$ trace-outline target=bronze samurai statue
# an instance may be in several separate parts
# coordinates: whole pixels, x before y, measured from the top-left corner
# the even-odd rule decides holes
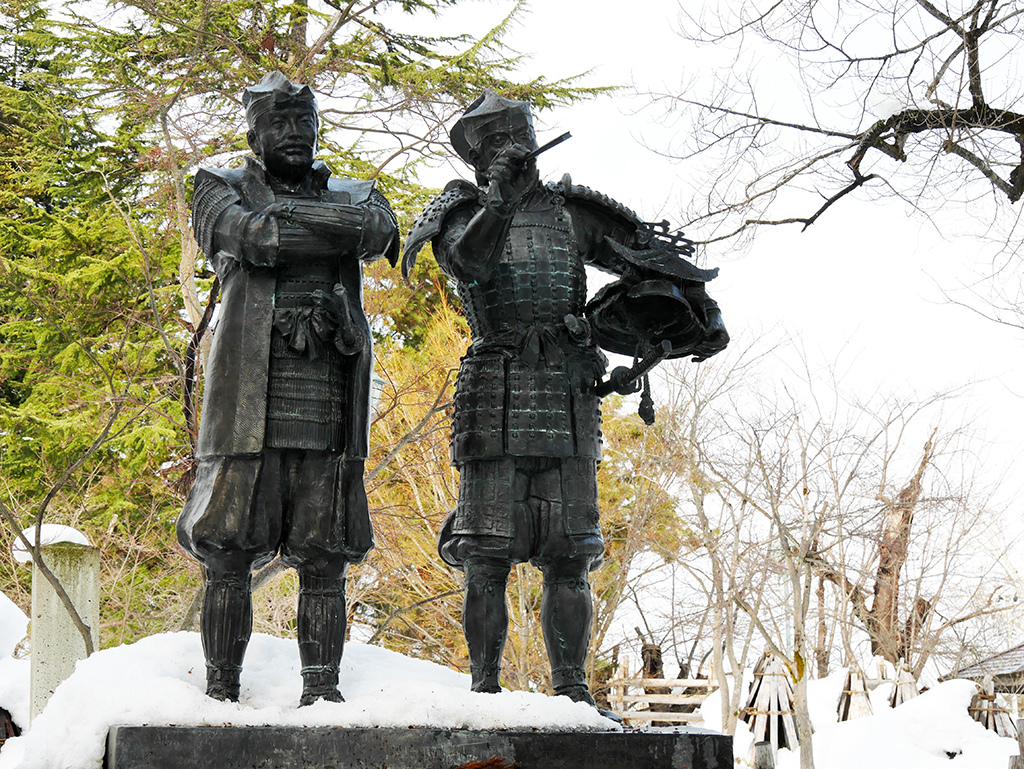
[[[334,178],[324,162],[315,160],[319,120],[316,99],[308,86],[291,83],[281,72],[272,72],[243,93],[251,155],[240,169],[202,169],[195,175],[193,228],[203,254],[220,279],[220,300],[205,377],[205,393],[197,446],[198,473],[178,521],[178,539],[183,548],[205,566],[205,593],[200,623],[207,668],[207,695],[222,700],[238,701],[241,667],[252,626],[251,572],[278,555],[299,573],[297,631],[304,686],[300,704],[343,700],[337,686],[346,628],[345,583],[348,565],[362,561],[374,544],[362,474],[367,454],[372,357],[370,328],[362,307],[362,262],[385,256],[395,264],[398,252],[397,222],[388,203],[372,182]]]
[[[461,363],[456,386],[451,450],[460,478],[458,503],[444,523],[439,542],[440,557],[466,574],[463,619],[474,692],[497,692],[508,623],[505,592],[511,565],[529,561],[543,573],[541,622],[555,694],[594,705],[585,674],[593,607],[588,573],[601,565],[604,549],[598,510],[597,466],[601,455],[600,398],[612,392],[637,392],[651,367],[662,359],[687,356],[700,361],[722,350],[729,340],[717,304],[707,295],[704,284],[718,273],[698,268],[685,258],[693,254],[692,242],[668,231],[667,224],[648,225],[628,208],[565,177],[557,183],[541,184],[535,161],[538,149],[529,105],[485,91],[459,119],[449,134],[456,153],[476,170],[476,184],[456,179],[421,213],[406,242],[402,268],[407,275],[420,249],[430,241],[439,266],[455,283],[471,332],[472,343]],[[585,266],[591,265],[619,277],[588,302]],[[603,382],[607,361],[599,348],[634,356],[633,368],[621,367]]]

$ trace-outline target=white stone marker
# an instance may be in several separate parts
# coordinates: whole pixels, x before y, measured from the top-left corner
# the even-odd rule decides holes
[[[30,718],[34,719],[44,708],[57,686],[74,672],[75,663],[87,656],[85,642],[57,594],[37,566],[33,563],[31,622],[30,628],[31,642]],[[100,550],[95,547],[66,542],[43,546],[42,551],[44,561],[62,585],[85,624],[90,627],[93,648],[98,649],[100,590]]]

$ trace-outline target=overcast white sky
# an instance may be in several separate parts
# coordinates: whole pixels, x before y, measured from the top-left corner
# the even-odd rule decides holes
[[[882,205],[849,200],[842,203],[803,234],[795,227],[762,229],[749,250],[738,253],[725,244],[714,244],[705,254],[707,264],[723,268],[709,289],[723,308],[728,329],[738,341],[783,331],[793,335],[815,363],[836,366],[844,383],[866,397],[889,392],[916,393],[923,398],[939,390],[970,385],[977,431],[992,444],[993,464],[1024,454],[1024,358],[1021,354],[1021,332],[994,323],[948,301],[942,294],[972,280],[972,262],[984,245],[956,236],[972,231],[971,214],[955,210],[943,218],[941,235],[926,221],[910,217],[899,203]],[[532,57],[522,71],[527,78],[542,74],[552,79],[592,69],[589,84],[635,86],[641,90],[671,88],[730,64],[730,56],[694,49],[677,35],[679,0],[645,0],[630,5],[614,0],[564,0],[533,3],[509,37],[513,48]],[[540,141],[571,129],[573,138],[539,160],[542,177],[554,180],[569,170],[574,180],[615,197],[649,219],[680,220],[694,167],[667,161],[647,148],[671,147],[679,137],[637,109],[644,103],[627,88],[615,95],[537,115]],[[446,17],[439,29],[483,31],[502,19],[514,3],[507,0],[479,0]],[[457,160],[425,180],[437,185],[469,171]],[[1019,491],[1022,473],[1007,486]]]

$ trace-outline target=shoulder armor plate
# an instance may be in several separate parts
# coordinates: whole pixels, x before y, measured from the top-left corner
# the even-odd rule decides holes
[[[210,182],[214,180],[207,177],[213,177],[234,187],[236,187],[241,184],[246,174],[247,168],[208,168],[202,167],[196,173],[196,183],[199,184],[203,181]]]
[[[215,225],[222,214],[229,206],[242,201],[238,189],[244,175],[243,169],[216,169],[200,168],[195,176],[192,206],[192,217],[193,231],[201,251],[208,257],[212,255],[212,246]]]
[[[405,242],[402,263],[403,276],[407,278],[415,262],[417,255],[424,245],[438,234],[448,213],[456,207],[466,203],[479,201],[480,189],[465,180],[457,179],[446,185],[444,191],[430,202],[415,221]]]
[[[611,198],[588,187],[572,183],[570,175],[566,173],[558,183],[549,183],[547,187],[567,200],[573,200],[588,203],[616,217],[626,221],[633,226],[639,227],[643,225],[643,220],[631,209]]]

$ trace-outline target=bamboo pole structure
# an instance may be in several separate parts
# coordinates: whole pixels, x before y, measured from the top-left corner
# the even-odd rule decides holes
[[[1024,718],[1017,721],[1016,726],[1018,746],[1018,751],[1019,755],[1010,757],[1008,769],[1024,769]]]
[[[872,705],[867,691],[863,674],[856,666],[848,669],[845,683],[838,704],[838,720],[842,722],[873,715]]]
[[[993,680],[991,676],[986,676],[979,690],[970,703],[969,712],[972,718],[982,724],[985,728],[995,732],[1000,736],[1018,738],[1017,732],[1001,697],[995,693]]]
[[[608,699],[614,713],[621,716],[626,723],[648,723],[654,721],[681,723],[699,722],[703,719],[697,709],[710,693],[717,689],[717,683],[706,679],[675,679],[621,678],[617,677],[609,681]],[[692,712],[677,712],[655,711],[650,709],[651,704],[694,706]],[[666,689],[681,688],[684,694],[663,693]],[[645,688],[658,688],[658,692],[646,693]],[[639,689],[639,693],[630,693],[630,688]]]
[[[740,718],[750,726],[755,742],[769,742],[775,751],[782,747],[795,748],[799,743],[793,706],[793,691],[786,666],[773,654],[766,651],[755,667],[754,676],[746,706],[740,709]]]
[[[912,672],[902,659],[897,667],[893,689],[890,695],[889,702],[890,706],[894,708],[914,698],[919,694],[916,681]]]

